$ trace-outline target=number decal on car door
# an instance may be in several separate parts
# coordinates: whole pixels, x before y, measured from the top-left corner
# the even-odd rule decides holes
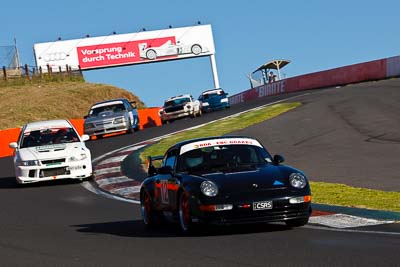
[[[167,204],[169,203],[168,190],[168,180],[162,180],[161,183],[161,201],[163,204]]]

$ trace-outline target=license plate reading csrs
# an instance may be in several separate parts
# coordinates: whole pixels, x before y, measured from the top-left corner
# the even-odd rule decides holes
[[[261,202],[254,202],[253,205],[253,210],[261,210],[272,209],[273,205],[272,206],[272,201],[263,201]]]

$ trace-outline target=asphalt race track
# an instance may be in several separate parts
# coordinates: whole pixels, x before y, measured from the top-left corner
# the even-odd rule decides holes
[[[162,229],[148,230],[142,224],[138,205],[103,197],[89,192],[79,183],[68,181],[58,181],[21,187],[16,187],[11,158],[1,158],[0,163],[0,266],[216,266],[400,266],[400,224],[341,229],[334,229],[313,225],[292,229],[282,224],[247,225],[221,228],[211,228],[204,232],[191,236],[178,235],[175,226],[169,225]],[[207,114],[199,118],[182,120],[162,127],[148,129],[134,134],[117,136],[88,143],[94,158],[112,150],[241,111],[252,107],[290,97],[297,97],[289,101],[300,101],[304,104],[296,110],[236,133],[250,135],[261,140],[272,153],[285,155],[288,163],[304,170],[312,180],[344,183],[355,186],[392,191],[400,191],[398,159],[400,158],[400,111],[400,79],[388,80],[265,98],[246,104],[235,105],[231,109]]]

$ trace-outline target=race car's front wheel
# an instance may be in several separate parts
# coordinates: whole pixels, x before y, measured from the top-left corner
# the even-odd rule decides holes
[[[188,194],[183,192],[180,196],[179,199],[179,222],[181,230],[185,233],[189,232],[192,228],[192,223],[190,207],[189,202],[189,198]]]

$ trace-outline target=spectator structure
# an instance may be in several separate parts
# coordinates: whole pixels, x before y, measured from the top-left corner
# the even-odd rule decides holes
[[[250,74],[248,76],[252,88],[265,84],[276,81],[281,79],[281,74],[280,70],[285,66],[291,62],[288,60],[284,60],[280,59],[282,60],[273,60],[269,61],[258,68]],[[276,75],[274,74],[272,70],[276,70],[277,74],[277,78],[276,80]]]

